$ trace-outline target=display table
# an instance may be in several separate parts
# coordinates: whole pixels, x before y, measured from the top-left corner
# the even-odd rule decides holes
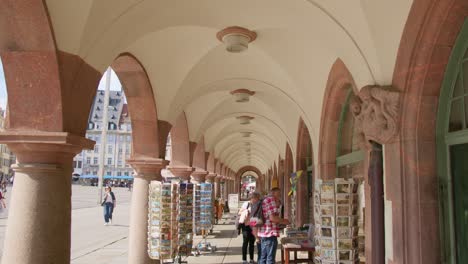
[[[298,240],[293,239],[289,238],[282,238],[281,241],[281,263],[289,264],[290,263],[314,263],[314,257],[315,247],[302,243]],[[300,260],[297,256],[297,252],[307,252],[308,256],[307,259],[301,258]],[[290,259],[290,255],[291,251],[293,253],[294,259]]]

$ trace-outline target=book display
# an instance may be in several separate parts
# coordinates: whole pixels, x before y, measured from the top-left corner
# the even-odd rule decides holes
[[[316,214],[316,227],[315,238],[317,246],[317,256],[314,263],[331,264],[352,264],[359,263],[358,256],[358,206],[357,185],[353,179],[346,180],[338,178],[332,181],[317,181],[315,190],[316,204],[313,206]]]

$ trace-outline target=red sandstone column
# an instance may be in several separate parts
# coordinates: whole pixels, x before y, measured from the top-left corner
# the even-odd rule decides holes
[[[204,183],[205,181],[205,179],[208,174],[208,172],[206,171],[193,171],[191,177],[191,182],[195,183],[193,184],[197,184]]]
[[[194,170],[194,168],[190,167],[169,167],[168,169],[170,170],[173,175],[177,177],[183,182],[188,182],[190,181],[190,177],[192,173]]]
[[[73,157],[84,148],[92,149],[93,142],[82,137],[63,132],[31,132],[4,132],[0,137],[0,141],[6,144],[17,155],[18,164],[13,166],[15,173],[15,179],[7,224],[2,260],[2,264],[27,264],[31,263],[40,264],[52,263],[57,264],[70,263],[71,233],[71,185],[72,163]]]
[[[220,182],[223,177],[222,175],[217,175],[214,180],[214,184],[215,196],[217,198],[221,198],[220,195]]]
[[[147,247],[148,243],[148,221],[148,194],[150,180],[162,180],[161,170],[166,167],[168,161],[161,159],[143,158],[145,159],[131,159],[127,161],[137,173],[134,178],[130,214],[129,244],[128,263],[137,264],[142,264],[159,263],[159,261],[151,260],[148,255]]]
[[[216,173],[208,173],[206,176],[205,180],[208,184],[209,183],[213,184],[214,182],[214,180],[217,175]]]

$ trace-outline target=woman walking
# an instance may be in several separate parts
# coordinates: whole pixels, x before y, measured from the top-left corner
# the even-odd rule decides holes
[[[111,191],[111,187],[107,186],[105,188],[105,194],[103,198],[102,206],[104,207],[104,218],[105,222],[104,225],[106,226],[110,224],[112,224],[112,217],[113,211],[116,205],[116,201],[114,193]]]
[[[242,255],[243,264],[250,263],[254,263],[254,258],[255,238],[252,227],[249,225],[252,207],[252,205],[258,202],[260,198],[260,193],[252,193],[250,196],[250,200],[244,203],[239,211],[240,218],[239,219],[239,226],[241,230],[243,236]],[[247,262],[247,248],[249,252],[250,262]]]

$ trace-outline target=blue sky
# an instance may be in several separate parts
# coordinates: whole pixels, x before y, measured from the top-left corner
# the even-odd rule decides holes
[[[5,79],[3,68],[3,66],[0,59],[0,106],[3,110],[4,109],[6,108],[7,98],[7,93]],[[111,76],[111,85],[110,89],[113,90],[121,90],[121,84],[117,76],[113,70],[112,69]],[[100,90],[104,90],[105,88],[105,72],[100,82],[98,88]]]

